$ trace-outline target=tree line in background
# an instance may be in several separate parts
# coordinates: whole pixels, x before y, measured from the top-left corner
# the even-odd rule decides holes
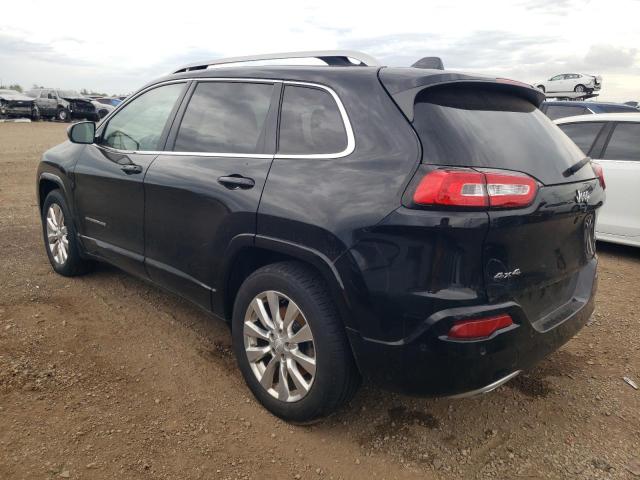
[[[81,94],[86,96],[89,95],[96,96],[109,97],[112,95],[102,92],[91,91],[85,88],[79,90]],[[8,89],[17,91],[23,93],[24,91],[21,85],[17,84],[8,85],[4,85],[0,84],[0,89]],[[42,88],[46,88],[41,85],[33,84],[31,89]]]

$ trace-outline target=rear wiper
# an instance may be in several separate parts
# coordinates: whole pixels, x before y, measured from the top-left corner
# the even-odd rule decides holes
[[[568,177],[576,173],[577,172],[587,164],[591,162],[592,159],[589,157],[584,157],[583,159],[577,162],[564,171],[563,174],[564,177]]]

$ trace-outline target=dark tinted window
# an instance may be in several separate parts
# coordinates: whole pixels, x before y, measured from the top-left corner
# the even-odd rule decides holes
[[[597,108],[600,113],[618,113],[633,112],[637,112],[638,110],[630,106],[620,105],[599,105]]]
[[[423,162],[432,164],[460,166],[489,167],[520,171],[530,174],[546,184],[577,181],[587,178],[589,169],[583,169],[568,180],[561,173],[585,156],[569,138],[529,101],[497,90],[465,87],[430,87],[421,92],[416,99],[414,125],[419,135],[423,148]]]
[[[103,134],[103,144],[121,150],[144,151],[154,151],[162,149],[160,142],[167,121],[176,101],[184,89],[184,84],[170,84],[153,89],[141,95],[133,100],[115,115],[109,122]]]
[[[546,110],[546,114],[549,118],[553,120],[566,117],[573,116],[588,114],[591,112],[585,107],[580,106],[556,105],[548,105]]]
[[[327,91],[315,88],[292,86],[286,85],[282,105],[279,141],[279,154],[327,154],[343,152],[347,145],[347,137],[343,121],[335,101]]]
[[[273,90],[273,84],[225,82],[206,82],[198,84],[184,115],[174,146],[174,151],[224,153],[261,153],[263,132]]]
[[[614,130],[604,153],[603,159],[630,160],[640,160],[640,123],[618,123]]]
[[[560,129],[571,138],[586,155],[589,151],[602,127],[605,124],[601,122],[584,122],[580,123],[567,124],[559,125]]]

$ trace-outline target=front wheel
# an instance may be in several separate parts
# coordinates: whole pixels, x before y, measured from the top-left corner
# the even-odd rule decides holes
[[[241,371],[250,389],[263,406],[276,416],[295,423],[308,423],[329,415],[351,398],[359,385],[359,377],[341,319],[322,278],[313,270],[298,262],[282,262],[260,268],[247,278],[240,288],[235,300],[232,324],[233,347]]]
[[[44,202],[42,212],[42,221],[43,233],[46,251],[51,265],[56,272],[64,276],[75,276],[85,273],[91,269],[92,263],[80,257],[80,250],[73,222],[65,198],[59,190],[53,190],[47,196]]]
[[[538,89],[543,93],[545,93],[545,87],[542,85],[538,85],[537,88]]]
[[[583,85],[580,84],[575,86],[574,91],[576,93],[585,93],[586,91],[586,89],[584,85]]]
[[[37,106],[34,106],[33,110],[32,108],[31,119],[31,120],[35,122],[35,121],[39,121],[41,118],[40,112]]]
[[[69,122],[71,119],[70,111],[65,108],[59,108],[56,115],[56,119],[63,122]]]

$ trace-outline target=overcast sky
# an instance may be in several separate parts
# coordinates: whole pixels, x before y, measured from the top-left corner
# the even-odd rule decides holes
[[[558,73],[595,73],[604,76],[601,99],[619,101],[640,100],[640,0],[578,0],[446,1],[424,0],[417,2],[351,2],[347,0],[299,1],[288,2],[246,1],[225,2],[184,0],[170,3],[111,0],[107,2],[21,0],[0,6],[0,81],[5,84],[17,83],[30,88],[34,83],[61,88],[85,88],[112,93],[128,93],[155,77],[190,61],[240,55],[298,50],[329,49],[358,49],[375,56],[387,65],[405,66],[424,56],[441,56],[447,68],[508,77],[531,83]]]

